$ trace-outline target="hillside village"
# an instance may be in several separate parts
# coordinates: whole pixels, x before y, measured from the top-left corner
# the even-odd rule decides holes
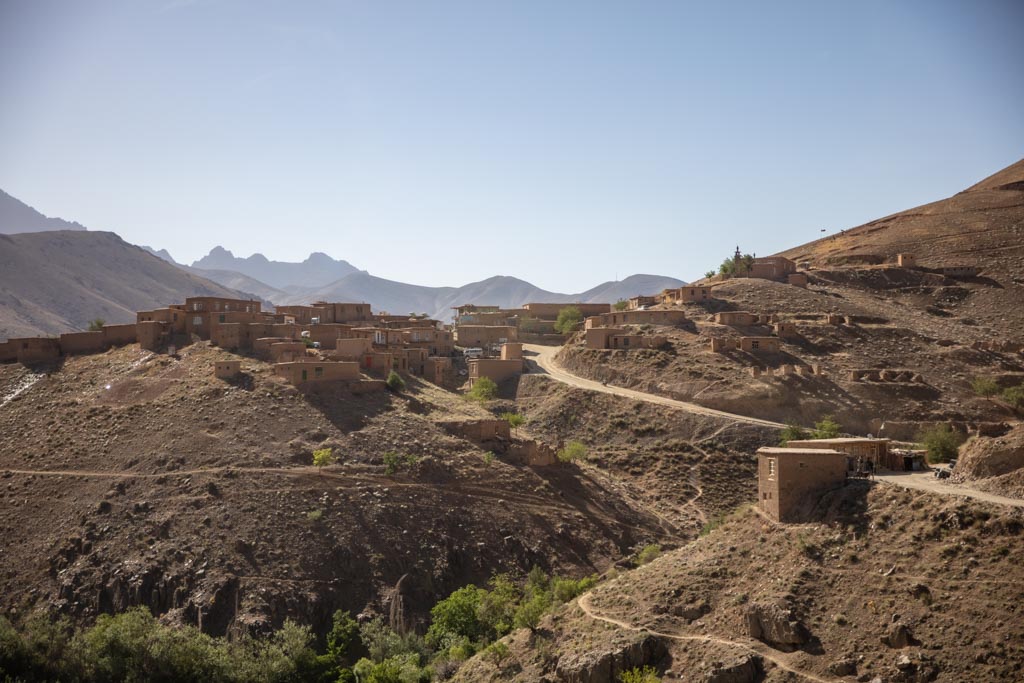
[[[11,614],[41,609],[82,623],[141,605],[168,624],[232,638],[270,633],[294,618],[323,634],[339,609],[404,638],[421,636],[437,621],[433,607],[465,586],[492,586],[495,576],[515,576],[528,590],[538,571],[588,582],[560,603],[550,596],[526,628],[503,627],[465,650],[442,645],[415,657],[417,675],[458,680],[613,681],[634,670],[668,681],[1013,680],[1024,658],[1010,560],[1021,552],[1024,505],[1020,388],[1024,383],[1024,338],[1016,334],[1019,311],[1000,307],[1015,284],[1002,263],[884,245],[849,256],[835,244],[858,230],[786,256],[744,257],[738,247],[721,272],[694,283],[606,303],[532,302],[513,308],[470,302],[454,307],[451,324],[421,315],[388,315],[360,301],[274,306],[252,299],[202,295],[136,314],[136,323],[0,342],[0,475],[4,484],[0,528],[10,539],[0,584]],[[950,435],[956,466],[921,440],[930,429]],[[955,655],[960,638],[979,645],[971,662]],[[982,183],[975,192],[987,202],[998,189]]]

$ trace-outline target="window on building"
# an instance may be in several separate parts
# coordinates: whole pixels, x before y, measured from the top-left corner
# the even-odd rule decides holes
[[[316,367],[314,371],[315,377],[319,377],[318,378],[323,376],[323,368],[321,367]]]
[[[308,378],[308,371],[304,368],[301,372],[301,379],[305,382]]]
[[[759,349],[760,342],[756,340],[755,340],[751,342],[751,347],[754,351]]]
[[[219,322],[221,323],[225,323],[226,321],[226,317],[224,314],[220,314],[222,315],[219,315]]]
[[[776,471],[776,458],[768,458],[768,478],[773,479],[775,475]]]
[[[177,320],[177,313],[174,313],[172,316],[173,321],[176,322]]]
[[[623,346],[628,346],[630,345],[630,341],[628,337],[627,337],[623,339]]]
[[[194,316],[193,321],[193,325],[196,326],[201,326],[202,324],[202,316]]]
[[[203,310],[203,304],[200,302],[194,302],[192,306],[193,306],[193,311],[199,311]]]

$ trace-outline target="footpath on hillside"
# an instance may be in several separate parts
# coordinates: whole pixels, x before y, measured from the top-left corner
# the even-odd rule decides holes
[[[561,347],[524,344],[524,351],[528,361],[532,362],[539,370],[562,383],[579,388],[633,399],[674,408],[692,413],[778,429],[785,427],[782,423],[717,410],[691,403],[631,389],[601,383],[572,374],[556,362],[555,355]]]

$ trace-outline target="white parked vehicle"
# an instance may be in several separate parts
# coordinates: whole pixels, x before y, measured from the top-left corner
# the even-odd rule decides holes
[[[483,356],[484,352],[482,348],[477,347],[473,347],[464,349],[463,354],[466,359],[480,358]]]

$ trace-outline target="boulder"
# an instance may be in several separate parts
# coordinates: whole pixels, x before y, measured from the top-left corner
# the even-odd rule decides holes
[[[705,683],[754,683],[763,677],[763,658],[759,655],[753,654],[751,655],[744,655],[725,663],[715,663],[712,668],[705,676]]]
[[[746,606],[744,614],[747,625],[748,634],[754,638],[781,649],[793,649],[797,646],[807,643],[810,639],[809,631],[803,623],[794,617],[792,609],[783,603],[753,603]]]
[[[676,605],[671,610],[672,615],[691,621],[698,619],[710,611],[710,606],[704,601],[683,605]]]
[[[853,676],[857,674],[857,660],[851,656],[837,661],[829,665],[828,670],[830,674],[838,677]]]
[[[881,637],[881,642],[886,645],[892,648],[904,648],[916,643],[908,626],[900,622],[892,623],[885,635]]]
[[[895,683],[928,683],[935,680],[939,673],[939,668],[931,658],[918,652],[908,654],[902,654],[897,657],[894,667],[895,671],[891,679]]]

